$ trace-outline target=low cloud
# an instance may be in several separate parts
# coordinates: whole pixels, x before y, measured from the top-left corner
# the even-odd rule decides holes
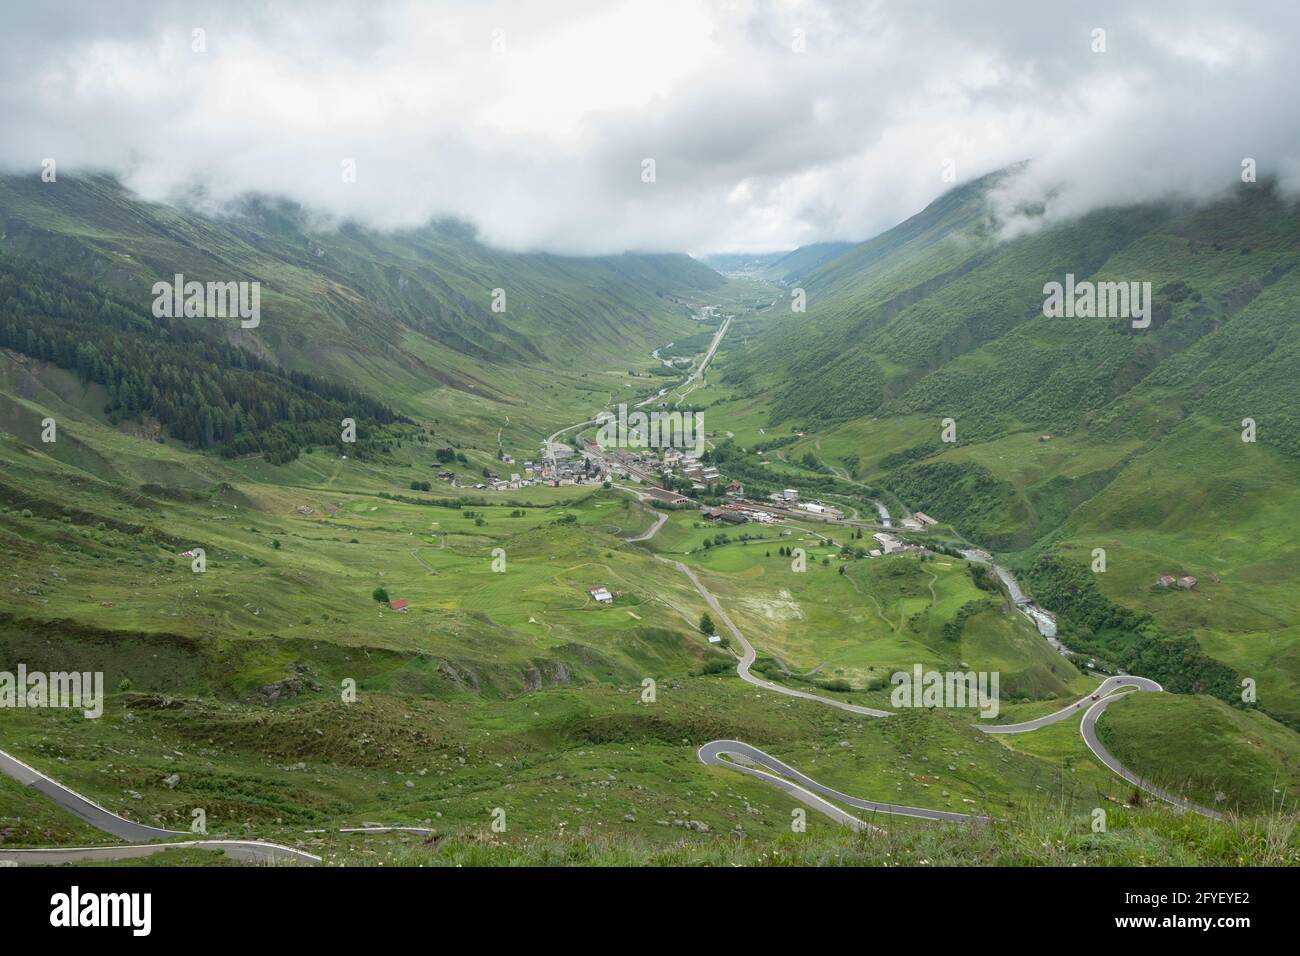
[[[86,3],[10,11],[0,47],[0,168],[36,177],[42,158],[55,158],[60,175],[107,171],[148,199],[223,203],[247,193],[284,195],[328,216],[396,229],[449,215],[472,221],[486,241],[510,248],[576,253],[643,251],[761,251],[832,239],[864,239],[905,218],[952,185],[943,175],[950,168],[959,183],[1026,158],[1034,162],[999,194],[1006,210],[1044,201],[1049,219],[1073,216],[1099,206],[1169,197],[1209,200],[1237,183],[1247,157],[1288,191],[1300,191],[1300,112],[1295,107],[1300,9],[1279,2],[1230,11],[1218,4],[1097,2],[1066,11],[1052,4],[700,2],[590,3],[364,4]],[[646,158],[655,160],[655,182],[642,181]],[[355,161],[355,182],[344,181],[343,161]]]

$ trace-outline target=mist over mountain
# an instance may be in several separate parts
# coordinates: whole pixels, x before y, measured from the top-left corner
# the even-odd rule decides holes
[[[105,5],[88,1],[9,10],[0,44],[0,168],[35,177],[47,158],[70,176],[108,171],[146,199],[225,205],[251,193],[288,198],[326,217],[382,229],[420,226],[447,215],[473,222],[487,243],[511,249],[588,254],[623,252],[759,252],[868,237],[898,223],[953,186],[1027,158],[1034,162],[1002,189],[1004,219],[1040,205],[1048,222],[1078,216],[1101,206],[1173,198],[1213,201],[1237,182],[1248,158],[1286,194],[1300,186],[1300,120],[1283,93],[1299,86],[1300,10],[1282,1],[1226,9],[1212,2],[1132,4],[1114,0],[1057,10],[1029,0],[1001,4],[997,17],[961,1],[919,4],[630,2],[597,6],[581,0],[534,9],[502,2],[447,6],[433,19],[413,0],[274,5],[168,2]]]

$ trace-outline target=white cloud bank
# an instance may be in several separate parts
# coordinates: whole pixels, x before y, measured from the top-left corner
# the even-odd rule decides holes
[[[589,254],[627,250],[762,251],[825,240],[866,238],[906,217],[949,187],[941,173],[952,159],[959,183],[1021,159],[1035,160],[1008,198],[1050,198],[1049,213],[1065,217],[1105,204],[1164,197],[1212,198],[1237,182],[1246,156],[1290,191],[1300,190],[1300,8],[1291,3],[1253,3],[1243,10],[1211,2],[967,3],[696,2],[692,0],[438,3],[100,3],[88,0],[51,9],[10,9],[0,41],[0,169],[36,176],[43,158],[56,158],[60,175],[109,170],[145,197],[168,200],[200,190],[215,203],[252,191],[286,196],[323,212],[383,227],[412,226],[446,214],[473,221],[486,241],[512,248]],[[642,160],[655,159],[656,182],[642,182]],[[343,182],[341,162],[356,162],[356,182]],[[204,30],[205,52],[193,50],[195,29]]]

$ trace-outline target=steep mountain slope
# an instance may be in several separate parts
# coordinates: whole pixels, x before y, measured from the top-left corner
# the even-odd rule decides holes
[[[183,320],[197,334],[223,340],[287,373],[311,373],[350,386],[407,414],[431,419],[461,406],[471,430],[485,400],[498,406],[492,431],[512,412],[519,423],[535,414],[544,420],[547,402],[527,393],[546,388],[548,378],[609,367],[624,369],[675,334],[694,327],[683,301],[723,286],[725,279],[684,255],[626,255],[587,259],[501,252],[478,243],[467,226],[445,222],[399,234],[381,234],[350,224],[320,224],[304,210],[281,202],[250,198],[239,209],[211,215],[138,201],[106,179],[61,180],[56,183],[0,178],[0,254],[19,276],[34,259],[47,273],[96,290],[124,310],[151,322],[152,285],[181,273],[189,281],[258,281],[261,285],[261,325],[243,330],[232,320]],[[574,370],[572,355],[582,354],[586,367]]]
[[[779,304],[766,331],[751,331],[748,348],[733,349],[720,366],[733,392],[713,410],[714,421],[751,443],[779,443],[782,473],[793,476],[808,455],[891,496],[896,503],[937,516],[972,541],[1001,552],[1028,572],[1030,584],[1063,597],[1086,585],[1093,597],[1062,610],[1067,644],[1117,663],[1149,652],[1148,638],[1166,662],[1204,653],[1192,685],[1235,699],[1246,677],[1258,682],[1261,707],[1300,726],[1300,606],[1293,583],[1300,578],[1300,548],[1295,545],[1300,492],[1300,211],[1266,184],[1243,186],[1216,204],[1198,208],[1165,205],[1110,209],[1004,240],[987,194],[1010,170],[954,190],[908,221],[838,257],[804,279],[808,311],[798,314]],[[1128,318],[1049,318],[1044,316],[1044,284],[1074,280],[1150,282],[1153,298],[1149,328],[1136,328]],[[1158,588],[1156,578],[1167,573],[1199,579],[1191,592]],[[1106,552],[1105,573],[1088,574],[1098,548]]]
[[[1262,186],[1208,209],[1185,210],[1156,206],[1098,212],[1071,223],[1001,243],[984,197],[993,177],[949,193],[916,217],[812,273],[805,282],[807,313],[791,316],[752,349],[753,379],[777,386],[773,420],[825,424],[875,413],[943,412],[989,430],[1014,422],[1064,429],[1078,424],[1141,382],[1146,389],[1171,385],[1198,405],[1223,409],[1267,404],[1264,394],[1236,379],[1270,353],[1274,380],[1286,380],[1297,333],[1284,316],[1296,293],[1300,215]],[[1044,318],[1042,286],[1069,273],[1079,281],[1150,281],[1155,294],[1151,329],[1137,330],[1122,320]],[[1300,451],[1300,433],[1274,402],[1270,424],[1291,450]]]
[[[799,247],[772,262],[762,271],[768,278],[783,285],[793,284],[812,272],[820,268],[855,247],[855,243],[845,242],[826,242]]]

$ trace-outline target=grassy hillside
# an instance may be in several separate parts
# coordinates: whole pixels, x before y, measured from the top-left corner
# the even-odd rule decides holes
[[[769,279],[782,285],[792,285],[855,247],[855,243],[845,242],[827,242],[803,246],[775,259],[766,265],[762,272]]]
[[[236,320],[194,319],[175,322],[186,335],[225,343],[284,372],[319,375],[423,421],[445,421],[457,438],[482,438],[502,428],[521,436],[570,419],[615,395],[647,390],[629,371],[654,366],[648,352],[694,327],[687,303],[724,287],[723,278],[685,255],[628,255],[586,259],[500,252],[478,243],[466,226],[448,221],[397,234],[378,234],[347,223],[321,223],[304,209],[256,198],[218,216],[137,201],[108,179],[73,179],[50,184],[10,177],[0,179],[0,257],[12,275],[27,276],[37,264],[46,275],[32,281],[41,289],[89,286],[148,335],[154,283],[180,274],[193,281],[259,281],[262,288],[262,321],[256,329],[240,329]],[[85,319],[102,304],[71,299],[64,310]],[[57,299],[35,304],[38,317],[65,304]],[[492,308],[496,289],[504,290],[503,312]]]
[[[1115,756],[1137,773],[1188,794],[1202,804],[1237,813],[1284,812],[1293,810],[1300,790],[1300,745],[1295,734],[1263,715],[1235,710],[1212,698],[1162,695],[1137,695],[1109,706],[1099,725],[1099,735]],[[1182,753],[1191,743],[1206,757],[1189,766]]]
[[[1092,579],[1097,595],[1137,616],[1126,624],[1092,620],[1083,605],[1057,607],[1064,628],[1087,654],[1120,666],[1141,662],[1240,705],[1241,681],[1250,677],[1259,687],[1258,707],[1300,728],[1300,609],[1294,603],[1300,506],[1300,373],[1300,327],[1293,321],[1300,298],[1300,211],[1265,183],[1239,188],[1208,207],[1158,205],[1100,210],[1082,218],[1005,239],[987,196],[1014,168],[953,190],[907,222],[845,253],[805,278],[807,312],[793,313],[785,299],[719,367],[728,393],[707,409],[747,450],[748,462],[800,487],[824,480],[811,463],[858,482],[895,507],[935,514],[969,541],[993,550],[1028,573],[1043,555]],[[1078,279],[1150,281],[1154,299],[1151,328],[1139,330],[1123,319],[1058,319],[1043,317],[1043,283],[1062,280],[1068,271]],[[1163,574],[1198,578],[1192,592],[1156,588]],[[1099,548],[1105,551],[1105,573],[1089,574]],[[1244,418],[1254,421],[1255,442],[1242,441]],[[956,441],[942,440],[949,419]],[[1064,591],[1050,598],[1071,604]]]

